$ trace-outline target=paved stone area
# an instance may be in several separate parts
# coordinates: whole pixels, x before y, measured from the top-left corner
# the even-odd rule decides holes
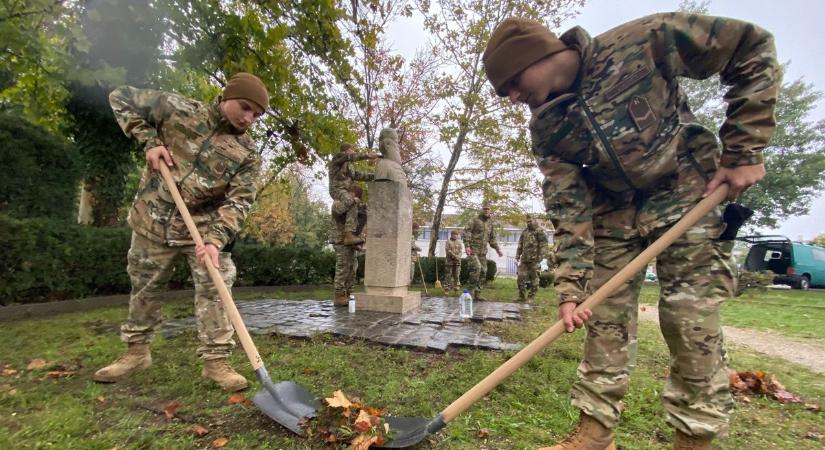
[[[521,313],[531,307],[523,304],[491,302],[474,302],[474,315],[471,320],[463,320],[459,317],[458,298],[429,297],[422,299],[422,305],[416,310],[403,315],[379,312],[357,311],[351,315],[346,307],[334,307],[332,301],[304,300],[279,300],[275,299],[244,301],[237,302],[237,306],[251,334],[278,334],[296,337],[308,337],[318,333],[331,333],[335,335],[359,338],[387,345],[443,352],[450,346],[462,346],[493,350],[519,349],[521,345],[502,342],[500,338],[480,332],[484,321],[521,320]],[[167,338],[172,338],[195,326],[195,318],[164,321],[159,333]]]

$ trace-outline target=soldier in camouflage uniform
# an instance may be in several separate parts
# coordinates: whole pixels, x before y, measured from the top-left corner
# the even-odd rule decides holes
[[[415,273],[418,266],[419,255],[421,248],[417,246],[416,242],[418,237],[420,227],[418,223],[413,223],[412,227],[411,240],[411,257],[410,280],[410,284],[412,284],[412,280],[414,279]]]
[[[583,412],[577,430],[553,449],[615,449],[614,438],[637,349],[637,311],[642,272],[592,311],[574,312],[574,308],[720,184],[728,183],[732,200],[765,175],[762,153],[775,129],[774,108],[782,79],[772,36],[758,26],[732,19],[685,13],[670,13],[648,16],[620,26],[594,38],[577,26],[557,39],[543,24],[523,19],[506,19],[493,33],[483,57],[486,73],[497,94],[530,106],[533,115],[530,126],[535,157],[544,176],[543,192],[546,209],[554,222],[558,265],[555,282],[560,316],[569,332],[587,322],[585,352],[572,393],[572,403]],[[725,226],[717,208],[656,258],[661,290],[659,305],[661,328],[671,353],[671,367],[663,397],[668,423],[676,428],[675,449],[710,449],[712,438],[726,432],[733,403],[728,387],[724,345],[719,316],[720,304],[734,291],[732,243],[717,241]],[[730,87],[724,99],[729,103],[726,120],[719,132],[721,150],[712,132],[698,124],[679,85],[681,77],[703,79],[716,74]]]
[[[374,160],[380,157],[380,154],[372,153],[362,155],[356,154],[352,144],[345,143],[341,145],[340,152],[335,155],[329,164],[329,193],[333,200],[331,211],[335,226],[341,233],[342,239],[335,244],[350,245],[357,245],[363,243],[363,239],[357,237],[356,229],[358,220],[358,208],[361,203],[360,199],[353,197],[350,190],[356,181],[371,181],[375,178],[373,174],[355,170],[351,163],[362,160]]]
[[[460,285],[460,279],[461,263],[463,248],[461,240],[459,240],[459,230],[452,230],[450,233],[450,238],[445,245],[446,265],[445,289],[448,291],[458,290]]]
[[[340,243],[344,238],[339,219],[331,217],[333,223],[331,240],[336,254],[336,261],[334,283],[334,291],[335,295],[334,302],[335,306],[347,306],[349,297],[355,284],[358,265],[357,255],[361,249],[361,245],[345,245]],[[359,237],[366,223],[366,207],[361,200],[364,193],[360,186],[353,184],[349,189],[349,194],[352,198],[356,221],[353,232],[354,236]]]
[[[257,149],[244,132],[268,108],[268,93],[262,81],[252,74],[240,73],[230,78],[222,95],[214,103],[208,104],[170,93],[126,86],[115,89],[109,97],[116,120],[126,134],[139,142],[146,150],[147,163],[128,220],[133,230],[127,268],[132,285],[128,319],[121,327],[121,337],[129,346],[128,351],[112,364],[96,372],[93,379],[102,382],[115,382],[151,365],[149,346],[155,327],[162,321],[159,296],[165,289],[173,271],[173,258],[183,254],[188,260],[195,286],[195,312],[201,344],[197,351],[204,362],[203,376],[212,379],[231,392],[247,387],[246,379],[226,363],[233,345],[234,329],[223,307],[217,290],[201,262],[208,257],[217,268],[230,289],[235,279],[235,267],[225,246],[232,242],[256,196],[256,180],[261,164]],[[159,164],[168,165],[206,245],[196,247],[158,170]]]
[[[466,226],[464,234],[465,250],[468,257],[469,273],[469,278],[468,283],[474,299],[481,301],[485,300],[481,297],[481,291],[486,283],[487,265],[487,246],[494,248],[500,257],[503,255],[496,240],[496,235],[490,217],[491,210],[489,206],[484,203],[481,213]]]
[[[519,301],[533,301],[539,286],[539,263],[547,255],[548,240],[547,236],[543,230],[536,226],[535,222],[531,216],[527,215],[526,220],[527,226],[520,236],[516,254],[516,260],[518,261],[517,278],[517,282],[519,294]]]

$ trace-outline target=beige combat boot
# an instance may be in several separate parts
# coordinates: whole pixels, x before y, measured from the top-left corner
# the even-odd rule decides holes
[[[582,413],[580,416],[580,421],[573,433],[566,438],[560,443],[551,447],[544,447],[537,450],[616,450],[614,438],[614,433],[592,417]]]
[[[674,446],[674,450],[711,450],[711,446],[712,438],[706,438],[691,436],[685,434],[677,430]]]
[[[247,388],[248,384],[244,376],[239,374],[228,364],[226,359],[215,359],[211,360],[206,360],[201,375],[214,381],[220,385],[225,390],[231,392],[239,391]]]
[[[364,240],[360,238],[350,231],[346,231],[341,242],[342,245],[350,246],[357,245],[364,243]]]
[[[150,367],[152,362],[149,345],[144,343],[130,343],[127,351],[111,364],[97,371],[93,376],[93,381],[108,383],[119,381],[126,378],[135,372]]]
[[[348,306],[348,297],[346,293],[343,293],[339,294],[335,294],[334,301],[334,305],[337,306]]]

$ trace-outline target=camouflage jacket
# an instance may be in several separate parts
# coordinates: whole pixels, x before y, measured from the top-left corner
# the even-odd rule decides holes
[[[256,197],[256,179],[261,166],[260,158],[253,143],[245,134],[237,132],[221,114],[217,102],[210,105],[174,94],[160,91],[122,86],[111,92],[109,98],[116,120],[127,136],[135,138],[146,150],[164,144],[171,154],[175,164],[171,170],[182,196],[203,239],[221,249],[231,240],[240,228]],[[192,245],[193,241],[159,173],[146,166],[128,220],[134,231],[152,240],[170,245]]]
[[[355,170],[352,163],[358,161],[368,159],[368,155],[350,154],[340,152],[335,155],[330,162],[328,167],[329,177],[329,193],[333,198],[341,192],[348,192],[355,181],[372,181],[374,178],[374,174]]]
[[[462,257],[462,244],[461,240],[455,239],[456,240],[450,239],[446,242],[445,249],[446,260],[448,264],[453,265],[460,264]]]
[[[592,207],[593,190],[618,193],[625,198],[628,193],[662,190],[661,181],[672,178],[681,160],[686,160],[706,178],[719,166],[730,167],[763,163],[762,153],[775,129],[774,107],[781,82],[781,70],[777,60],[772,36],[761,28],[739,20],[684,13],[669,13],[649,16],[620,26],[594,38],[577,26],[560,37],[580,53],[582,65],[572,92],[557,96],[534,110],[530,126],[534,154],[545,178],[543,186],[545,205],[554,222],[559,267],[556,282],[560,301],[582,301],[586,295],[584,287],[592,269],[594,211]],[[679,77],[703,79],[719,73],[722,83],[730,86],[725,98],[728,103],[727,117],[719,132],[723,150],[720,155],[715,135],[697,123],[679,86]],[[662,213],[661,223],[674,222],[685,212],[672,209]]]
[[[485,256],[487,252],[487,245],[499,251],[493,224],[489,219],[482,219],[480,215],[471,220],[469,224],[465,227],[464,234],[464,240],[465,246],[471,249],[472,251],[480,256]]]
[[[533,231],[528,228],[523,230],[520,237],[516,254],[516,258],[525,263],[533,263],[541,261],[547,255],[548,239],[546,233],[537,227]]]

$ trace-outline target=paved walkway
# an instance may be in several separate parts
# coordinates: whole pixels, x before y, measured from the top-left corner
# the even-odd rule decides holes
[[[278,334],[296,337],[308,337],[318,333],[331,333],[336,335],[363,339],[387,345],[443,352],[450,346],[462,346],[493,350],[519,349],[521,345],[502,342],[500,338],[481,332],[481,324],[486,321],[521,320],[521,313],[531,307],[523,304],[491,302],[475,302],[473,320],[463,320],[458,316],[458,298],[429,297],[422,299],[422,304],[416,311],[402,315],[387,313],[360,311],[350,314],[346,307],[334,307],[331,300],[279,300],[275,299],[242,301],[236,303],[243,319],[251,334]],[[164,321],[159,333],[167,338],[172,338],[195,326],[195,318]]]

